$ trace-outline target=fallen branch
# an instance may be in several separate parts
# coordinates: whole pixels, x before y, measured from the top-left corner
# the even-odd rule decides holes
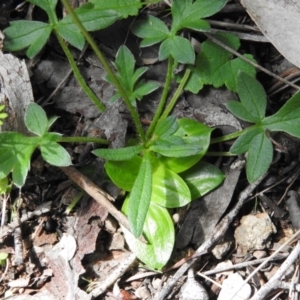
[[[115,199],[105,192],[88,178],[81,173],[74,167],[61,167],[61,170],[74,182],[95,200],[103,207],[121,224],[127,229],[131,232],[129,225],[127,217],[121,212],[115,208],[115,206],[110,202]]]
[[[271,278],[267,283],[263,285],[260,289],[251,299],[252,300],[257,300],[266,299],[267,295],[274,289],[277,289],[279,285],[281,279],[285,274],[290,267],[296,260],[299,256],[300,252],[300,243],[299,240],[297,244],[289,256],[282,264],[278,270]]]

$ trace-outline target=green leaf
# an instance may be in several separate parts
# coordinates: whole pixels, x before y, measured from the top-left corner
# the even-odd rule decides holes
[[[41,142],[41,137],[26,137],[19,133],[13,132],[4,132],[0,134],[0,179],[4,178],[12,171],[12,178],[14,183],[18,188],[24,185],[27,174],[30,167],[30,159],[32,154],[35,149]]]
[[[60,133],[52,132],[48,132],[43,135],[43,140],[42,138],[41,144],[45,144],[51,142],[59,142],[61,138],[62,135]]]
[[[62,146],[55,142],[43,140],[43,142],[40,148],[43,159],[50,164],[55,166],[62,167],[68,166],[72,164],[70,155],[69,154]]]
[[[168,117],[162,120],[162,121],[160,120],[157,124],[154,131],[154,135],[157,137],[167,136],[171,135],[176,132],[176,131],[178,128],[178,124],[175,116],[168,116]]]
[[[141,0],[111,0],[109,1],[105,0],[91,0],[90,2],[95,4],[95,7],[98,8],[113,10],[115,11],[124,18],[127,18],[130,14],[130,16],[134,16],[138,14],[139,10],[142,6]]]
[[[171,10],[173,19],[172,28],[171,32],[175,34],[175,33],[182,28],[190,28],[196,30],[202,29],[197,26],[197,21],[201,21],[200,18],[208,17],[216,13],[224,7],[227,1],[228,0],[195,0],[197,1],[189,0],[172,0],[172,6]]]
[[[126,191],[131,191],[134,183],[139,171],[142,159],[140,156],[136,156],[132,158],[132,159],[124,161],[107,161],[105,164],[105,169],[108,175],[115,185]]]
[[[234,115],[238,118],[247,122],[254,123],[258,122],[259,120],[249,113],[248,111],[241,102],[233,100],[229,100],[225,105],[228,110]]]
[[[0,180],[0,195],[6,194],[8,190],[8,179],[9,178],[5,177],[1,179]]]
[[[208,31],[211,29],[209,22],[208,22],[204,20],[195,20],[197,21],[190,20],[186,20],[183,22],[181,22],[181,27],[184,28],[193,29],[191,30],[199,31],[203,32]]]
[[[261,122],[261,126],[265,129],[272,131],[282,131],[287,133],[300,139],[300,92],[298,92],[290,99],[286,102],[278,112],[271,116],[266,118]]]
[[[141,145],[135,145],[137,146],[132,146],[123,148],[113,149],[97,149],[91,152],[97,156],[108,160],[119,161],[127,160],[132,158],[141,152],[143,148]]]
[[[27,106],[25,117],[25,123],[29,131],[39,136],[42,136],[47,132],[48,128],[48,119],[46,114],[42,107],[34,103],[32,103]]]
[[[202,147],[198,145],[188,144],[177,144],[169,143],[168,141],[162,140],[161,139],[152,144],[149,148],[150,150],[165,156],[168,157],[186,157],[197,154],[202,150]]]
[[[250,144],[250,143],[253,139],[253,138],[259,134],[263,133],[263,129],[261,128],[253,128],[245,132],[240,136],[238,138],[231,147],[230,150],[231,153],[236,154],[241,154],[247,152],[249,148]]]
[[[205,195],[214,189],[222,183],[225,177],[221,170],[215,166],[211,164],[201,161],[190,169],[180,174],[180,175],[185,182],[189,188],[191,193],[191,200],[194,200]]]
[[[150,203],[144,226],[144,237],[147,239],[148,243],[144,243],[137,239],[127,230],[123,226],[123,230],[126,241],[130,248],[142,262],[144,262],[149,268],[160,270],[168,262],[173,250],[175,238],[174,226],[171,218],[166,208],[163,207],[154,203]],[[127,198],[123,205],[122,210],[126,215],[128,212],[128,200]]]
[[[145,83],[144,81],[136,82],[139,78],[148,68],[141,68],[134,71],[135,65],[135,58],[127,47],[123,45],[119,49],[116,55],[115,65],[118,72],[117,77],[119,81],[131,102],[134,107],[136,104],[136,99],[141,99],[145,95],[150,93],[160,86],[155,83]],[[118,91],[109,101],[116,101],[121,96]],[[106,76],[106,80],[110,83],[114,85],[114,83],[110,76]]]
[[[50,118],[48,121],[47,127],[47,131],[50,130],[51,127],[54,123],[59,117],[55,116],[51,117]]]
[[[108,8],[97,6],[93,6],[90,2],[78,8],[74,11],[84,27],[88,31],[94,31],[103,29],[109,26],[115,22],[120,18],[119,14],[112,10]],[[76,26],[73,21],[71,15],[68,15],[62,19],[59,23],[59,27],[66,27],[73,31],[75,31]]]
[[[256,73],[255,68],[246,62],[239,58],[231,59],[232,54],[210,40],[208,40],[202,43],[202,50],[197,57],[195,66],[191,66],[191,75],[185,87],[185,89],[197,94],[202,89],[205,84],[213,85],[215,87],[220,87],[225,84],[228,89],[237,92],[237,80],[239,72],[242,71],[254,77]],[[240,43],[238,38],[232,34],[228,33],[219,33],[214,36],[234,50],[238,50]],[[246,55],[244,56],[254,61],[251,55]],[[180,81],[180,77],[178,77],[176,81]]]
[[[153,173],[152,178],[152,190],[151,203],[156,203],[164,207],[169,208],[175,208],[183,206],[188,204],[191,200],[191,194],[189,189],[187,185],[181,177],[174,172],[162,166],[156,169]]]
[[[69,43],[76,48],[80,50],[82,50],[84,47],[85,43],[85,39],[83,35],[81,33],[79,29],[74,23],[66,24],[65,24],[62,22],[64,19],[57,24],[57,30],[60,35]]]
[[[136,86],[133,94],[136,99],[141,100],[144,96],[149,94],[156,90],[160,87],[160,84],[159,84],[155,82],[151,82],[151,81],[146,83],[144,80],[141,80]]]
[[[128,217],[131,230],[135,237],[139,237],[142,233],[144,224],[150,203],[152,186],[152,172],[151,165],[148,152],[147,151],[142,159],[142,162],[131,192],[129,196],[128,213]]]
[[[162,41],[168,37],[169,35],[169,30],[167,26],[161,20],[157,18],[152,16],[148,16],[145,20],[135,22],[132,27],[132,32],[139,37],[143,39],[141,43],[140,42],[140,47],[145,47],[153,45]]]
[[[132,81],[135,82],[150,68],[144,67],[140,67],[142,68],[139,68],[136,70],[135,71],[132,78]]]
[[[267,138],[264,132],[262,132],[254,137],[250,143],[248,152],[246,170],[247,178],[250,183],[254,182],[267,172],[268,169],[271,164],[273,157],[273,149],[271,141]]]
[[[8,255],[8,253],[2,252],[0,252],[0,262],[2,259],[2,261],[7,259]]]
[[[251,77],[255,78],[256,72],[255,68],[247,62],[243,60],[240,58],[234,58],[236,59],[232,59],[225,64],[224,65],[219,73],[223,76],[222,77],[224,83],[227,88],[228,89],[232,91],[237,92],[238,79],[238,75],[241,71],[242,72],[249,74]],[[247,58],[255,63],[256,62],[252,55],[248,54],[244,54],[243,57]]]
[[[164,40],[161,44],[159,50],[159,60],[164,60],[171,56],[175,59],[174,60],[180,63],[187,64],[194,64],[195,60],[195,53],[193,48],[190,42],[186,39],[179,36],[173,36]]]
[[[27,1],[39,7],[44,10],[47,14],[48,16],[54,13],[55,13],[55,9],[57,4],[57,0],[29,0]]]
[[[241,102],[241,103],[244,108],[248,113],[254,121],[251,121],[256,123],[260,121],[265,117],[266,105],[266,95],[264,89],[260,83],[256,79],[249,75],[245,73],[241,72],[238,77],[238,92]]]
[[[26,54],[29,58],[34,57],[42,48],[46,43],[51,33],[52,29],[51,25],[42,22],[34,21],[15,21],[10,23],[10,26],[4,30],[5,37],[4,46],[5,50],[10,51],[16,51],[24,49],[28,47]]]
[[[178,130],[174,134],[174,135],[182,138],[186,143],[194,145],[200,146],[202,150],[201,150],[199,154],[186,157],[178,158],[161,157],[160,160],[166,167],[170,169],[176,173],[182,172],[188,169],[200,160],[206,153],[210,143],[210,136],[213,129],[209,127],[194,120],[190,119],[183,118],[178,120]]]

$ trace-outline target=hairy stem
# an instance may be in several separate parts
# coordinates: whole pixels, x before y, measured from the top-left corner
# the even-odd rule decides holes
[[[61,0],[63,4],[72,18],[74,22],[78,27],[93,50],[100,62],[102,63],[103,67],[111,79],[114,84],[117,88],[134,121],[138,134],[145,145],[146,142],[145,133],[144,133],[140,119],[137,110],[131,103],[125,91],[119,81],[110,67],[106,59],[90,34],[86,30],[74,12],[68,1],[69,0]]]
[[[165,105],[169,90],[172,78],[172,71],[174,63],[174,59],[170,56],[168,60],[168,67],[167,72],[166,79],[161,99],[158,106],[153,119],[149,128],[146,134],[146,138],[149,139],[151,136],[160,117],[162,113],[163,109]]]
[[[106,108],[105,107],[101,102],[100,100],[90,88],[89,88],[81,74],[75,61],[69,49],[64,41],[58,32],[57,32],[55,28],[54,31],[59,42],[68,60],[76,78],[79,83],[84,91],[98,109],[102,112],[104,112]]]

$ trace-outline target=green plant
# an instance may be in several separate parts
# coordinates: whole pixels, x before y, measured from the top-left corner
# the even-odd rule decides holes
[[[46,11],[49,17],[49,23],[18,21],[5,30],[7,38],[5,45],[7,50],[18,50],[28,47],[27,56],[34,56],[46,42],[51,32],[54,31],[76,73],[76,65],[63,39],[67,40],[73,46],[82,49],[86,39],[94,50],[107,73],[106,80],[115,86],[117,90],[111,101],[122,98],[128,109],[136,126],[137,139],[128,146],[118,149],[99,149],[92,151],[95,155],[106,159],[105,170],[114,183],[128,193],[121,210],[128,216],[131,232],[124,228],[124,233],[129,246],[143,262],[153,269],[161,269],[169,259],[174,245],[174,227],[168,209],[184,206],[215,188],[223,181],[224,176],[218,168],[203,161],[210,144],[238,138],[230,150],[232,155],[248,152],[247,165],[246,169],[248,180],[252,182],[265,173],[272,160],[272,146],[268,133],[274,131],[284,131],[295,136],[300,137],[299,103],[300,97],[297,93],[273,116],[265,117],[266,99],[263,87],[255,80],[255,70],[240,59],[231,59],[231,54],[210,41],[205,41],[202,46],[202,51],[196,56],[189,40],[179,35],[186,29],[198,31],[210,31],[209,23],[204,18],[213,15],[226,4],[226,0],[173,0],[171,9],[172,23],[170,29],[158,18],[150,16],[145,20],[136,22],[132,28],[133,33],[142,39],[141,48],[161,42],[159,49],[159,60],[168,59],[166,79],[159,104],[150,126],[145,133],[139,119],[136,102],[159,87],[156,83],[139,80],[147,68],[135,69],[135,59],[127,47],[121,46],[117,53],[114,73],[88,32],[106,27],[120,18],[135,15],[142,4],[140,0],[112,1],[94,0],[73,12],[66,0],[62,1],[71,14],[59,21],[55,14],[56,0],[29,0]],[[92,141],[102,144],[108,144],[101,139],[69,138],[48,131],[56,118],[48,120],[44,111],[35,104],[29,104],[26,113],[26,126],[35,136],[27,137],[15,132],[0,133],[0,179],[6,177],[11,171],[14,183],[19,187],[23,186],[30,164],[30,158],[34,150],[39,146],[43,158],[52,165],[64,166],[71,163],[68,153],[58,142],[83,142]],[[239,118],[256,125],[239,132],[211,140],[212,128],[193,120],[176,118],[169,115],[183,89],[197,93],[206,83],[218,87],[225,84],[227,88],[237,92],[242,102],[230,101],[226,107]],[[171,81],[174,79],[173,70],[177,63],[186,64],[184,74],[176,77],[179,85],[167,105]],[[239,39],[226,33],[217,36],[225,43],[235,49],[239,49]],[[146,242],[136,239],[142,234]],[[103,110],[103,106],[98,104],[98,109]]]
[[[0,126],[3,124],[3,119],[7,118],[8,114],[7,116],[7,113],[1,112],[2,111],[4,110],[5,106],[6,105],[0,105]]]
[[[0,252],[0,267],[1,267],[5,266],[7,258],[8,258],[8,254],[3,252]]]
[[[76,141],[80,142],[93,141],[88,138],[70,138],[63,137],[58,133],[48,132],[52,124],[58,119],[55,117],[48,119],[43,109],[34,102],[27,107],[25,121],[26,126],[30,132],[34,133],[34,136],[26,136],[17,132],[2,132],[0,135],[0,179],[5,178],[11,171],[13,183],[18,187],[22,187],[24,185],[30,166],[30,160],[34,150],[38,147],[40,148],[43,159],[50,164],[57,166],[66,166],[71,164],[71,159],[69,153],[57,142],[63,142]],[[107,141],[102,139],[94,139],[95,142],[100,143],[107,143]]]
[[[94,93],[90,89],[81,75],[70,51],[65,41],[78,49],[83,50],[85,43],[85,39],[80,30],[73,21],[71,15],[67,15],[63,19],[58,20],[55,9],[57,4],[57,0],[29,0],[27,1],[39,7],[46,12],[49,19],[49,23],[23,20],[11,22],[11,26],[3,31],[6,37],[4,46],[7,51],[16,51],[27,48],[26,55],[30,58],[34,57],[43,47],[46,43],[52,32],[55,34],[67,58],[78,81],[86,93],[100,111],[104,111],[105,107]],[[132,0],[128,1],[128,5],[119,0],[105,1],[93,0],[75,10],[76,16],[84,27],[89,31],[93,31],[102,29],[112,24],[116,21],[129,15],[137,14],[138,10],[142,5],[140,0]]]
[[[300,92],[296,93],[293,97],[286,102],[278,112],[271,116],[265,117],[267,103],[265,91],[260,83],[252,77],[244,73],[240,73],[238,77],[237,86],[238,94],[241,101],[229,101],[226,106],[228,110],[240,119],[250,123],[256,124],[243,130],[235,134],[221,138],[222,141],[233,138],[238,137],[230,149],[230,152],[236,155],[247,152],[247,158],[246,171],[249,182],[253,182],[266,173],[273,159],[273,148],[270,136],[271,132],[285,132],[295,137],[300,138]]]

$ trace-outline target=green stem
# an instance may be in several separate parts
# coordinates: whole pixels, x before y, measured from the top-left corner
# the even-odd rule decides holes
[[[93,50],[99,60],[102,64],[105,70],[118,90],[133,119],[139,136],[144,144],[146,143],[146,139],[139,116],[137,110],[131,103],[125,91],[119,81],[110,67],[106,59],[92,37],[85,29],[81,22],[78,18],[69,4],[68,0],[61,0],[63,4],[72,18],[74,22],[78,27]]]
[[[187,81],[190,75],[191,71],[190,69],[187,69],[175,93],[170,102],[166,108],[164,112],[160,118],[160,120],[162,120],[166,118],[172,110],[176,103]]]
[[[79,83],[84,91],[95,105],[101,112],[105,112],[105,107],[101,102],[100,100],[87,85],[79,70],[75,61],[69,49],[57,30],[55,28],[54,31],[59,42],[68,60],[76,78]]]
[[[204,155],[209,156],[220,156],[224,157],[224,156],[228,157],[232,156],[236,156],[237,155],[230,152],[217,152],[209,151]]]
[[[57,142],[64,143],[87,143],[92,142],[94,143],[107,145],[110,143],[107,140],[99,138],[87,137],[60,137],[60,140]]]
[[[254,126],[253,126],[246,128],[240,131],[235,132],[227,135],[211,139],[210,144],[213,144],[222,142],[230,140],[237,138],[243,134],[245,132],[251,129],[253,129]]]
[[[161,99],[158,106],[150,126],[146,134],[146,137],[148,140],[151,136],[160,117],[162,113],[163,109],[165,105],[169,90],[172,78],[172,73],[173,69],[174,59],[170,56],[168,60],[168,67],[167,72],[166,79]]]

